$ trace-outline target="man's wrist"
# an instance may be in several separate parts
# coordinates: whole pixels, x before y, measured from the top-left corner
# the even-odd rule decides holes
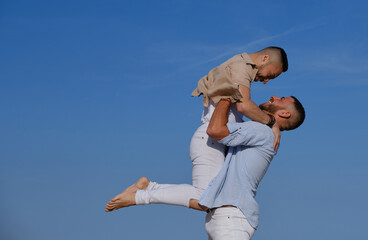
[[[267,114],[270,118],[268,123],[266,125],[270,127],[271,129],[273,127],[276,122],[276,120],[274,116],[270,114]]]
[[[223,98],[219,101],[225,101],[231,104],[233,102],[228,98]]]

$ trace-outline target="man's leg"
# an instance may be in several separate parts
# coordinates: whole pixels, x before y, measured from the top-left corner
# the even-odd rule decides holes
[[[190,207],[198,210],[202,210],[197,203],[199,199],[211,180],[217,175],[223,165],[226,147],[215,140],[209,138],[206,132],[208,124],[204,124],[199,127],[191,139],[190,148],[190,157],[192,161],[192,185],[185,184],[175,185],[171,185],[165,184],[163,185],[155,183],[155,188],[151,191],[137,191],[136,198],[137,204],[141,204],[160,203]]]
[[[106,212],[116,210],[120,208],[135,205],[135,201],[134,197],[137,190],[140,189],[145,189],[149,187],[150,186],[150,182],[147,178],[143,177],[137,181],[137,182],[126,189],[121,193],[116,196],[107,203],[105,210]]]
[[[227,147],[219,143],[215,140],[209,137],[206,132],[208,124],[204,124],[199,127],[193,136],[190,145],[190,157],[192,161],[192,184],[197,190],[199,194],[195,197],[190,200],[190,207],[199,210],[203,210],[198,204],[198,200],[211,181],[218,173],[222,167],[224,162]]]
[[[206,217],[206,230],[210,240],[250,240],[254,233],[255,229],[251,227],[246,218],[238,208],[234,207],[222,207],[210,211]]]
[[[207,187],[212,178],[215,177],[223,165],[226,147],[220,144],[216,140],[210,139],[206,133],[208,124],[204,124],[198,128],[191,140],[190,149],[190,156],[193,164],[192,173],[192,179],[193,185],[185,184],[159,184],[151,181],[145,188],[137,188],[133,186],[128,192],[129,188],[120,194],[120,201],[121,203],[119,208],[134,205],[142,205],[155,203],[175,205],[190,207],[199,210],[203,210],[198,206],[198,201],[203,192]]]

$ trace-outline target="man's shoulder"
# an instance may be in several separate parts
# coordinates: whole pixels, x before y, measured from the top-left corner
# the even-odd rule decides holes
[[[230,133],[233,132],[239,131],[239,133],[244,134],[248,134],[253,133],[259,136],[273,136],[273,133],[271,128],[264,124],[254,121],[244,121],[246,122],[234,123],[228,123],[227,125],[229,129]]]
[[[255,148],[261,148],[264,150],[273,150],[274,135],[271,128],[270,129],[267,125],[252,121],[246,121],[248,122],[236,123],[228,123],[229,135],[219,142],[228,146],[245,146]]]
[[[227,65],[237,63],[241,63],[245,65],[249,65],[251,66],[255,65],[247,53],[243,52],[244,53],[237,54],[233,56],[223,63],[225,65]]]
[[[247,135],[245,134],[250,134],[259,145],[257,145],[263,148],[261,149],[270,149],[271,151],[275,150],[273,148],[274,137],[275,138],[274,134],[271,128],[265,124],[260,123],[255,121],[247,121],[243,123],[242,123],[244,131],[242,131],[242,134]]]
[[[221,64],[221,65],[225,66],[238,62],[244,62],[244,60],[242,56],[242,54],[238,54],[236,55],[235,55],[230,58]]]
[[[237,124],[244,126],[245,127],[251,128],[254,128],[265,131],[269,130],[273,131],[266,125],[255,121],[248,120],[250,121],[245,121]]]

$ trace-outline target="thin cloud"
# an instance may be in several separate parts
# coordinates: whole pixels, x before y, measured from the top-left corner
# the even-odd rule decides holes
[[[205,60],[186,65],[186,66],[177,71],[184,71],[212,62],[216,61],[225,57],[233,55],[260,44],[269,42],[272,40],[276,39],[299,32],[309,30],[327,23],[319,21],[319,23],[315,23],[307,25],[302,25],[291,28],[281,33],[255,40],[244,45],[238,46],[229,45],[217,46],[202,45],[200,44],[181,45],[179,46],[175,44],[165,43],[159,46],[151,47],[153,48],[147,49],[154,55],[168,55],[156,60],[160,61],[171,62],[169,63],[178,62],[192,62],[198,59],[198,55],[199,53],[203,59],[203,55],[211,55],[216,54],[215,56],[207,58]],[[173,59],[172,56],[176,56]]]
[[[353,61],[351,56],[349,56],[337,55],[335,52],[335,55],[324,56],[320,56],[318,60],[317,61],[315,60],[310,63],[311,67],[315,68],[316,69],[327,70],[342,73],[359,74],[368,72],[368,61],[364,59],[360,59],[357,57],[353,58],[356,59]]]
[[[201,62],[189,66],[188,65],[186,69],[195,67],[204,64],[215,61],[229,55],[232,55],[239,52],[240,51],[245,51],[243,50],[262,43],[268,42],[272,40],[286,36],[294,33],[307,30],[312,29],[318,26],[324,25],[326,23],[319,23],[317,24],[304,25],[300,26],[294,27],[284,32],[274,35],[259,39],[251,42],[243,46],[238,46],[231,49],[205,61]]]
[[[327,23],[319,21],[321,22],[306,25],[302,25],[293,27],[283,32],[273,35],[258,39],[241,46],[234,46],[226,45],[219,47],[220,46],[197,45],[198,44],[185,46],[170,45],[170,43],[166,43],[160,46],[156,46],[147,50],[154,54],[151,55],[155,56],[157,52],[161,55],[160,59],[155,60],[156,63],[162,61],[173,63],[177,63],[182,62],[183,67],[171,72],[167,73],[163,76],[160,76],[160,80],[161,84],[166,85],[172,85],[166,81],[162,82],[163,80],[170,79],[176,76],[181,73],[198,67],[224,58],[238,53],[257,45],[266,43],[276,39],[284,37],[288,35],[294,34],[298,32],[304,31],[315,28],[322,25]],[[184,64],[193,62],[198,59],[198,52],[201,52],[203,54],[201,57],[210,53],[218,52],[218,54],[203,61],[196,62],[192,64]],[[225,51],[219,52],[219,49],[226,49]],[[169,58],[175,55],[175,58]],[[195,55],[193,51],[197,52]]]
[[[311,49],[310,51],[307,50],[303,56],[299,56],[299,59],[296,59],[296,66],[299,70],[306,69],[312,69],[315,71],[324,72],[328,72],[331,76],[345,74],[351,75],[358,74],[362,76],[366,76],[368,72],[368,60],[363,56],[361,54],[362,49],[366,49],[365,45],[353,42],[348,45],[346,42],[343,47],[341,44],[332,46],[328,49],[323,49],[323,51],[315,52]]]

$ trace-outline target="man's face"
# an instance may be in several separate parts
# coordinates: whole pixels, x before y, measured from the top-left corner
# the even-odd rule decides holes
[[[259,81],[265,84],[270,80],[275,78],[279,76],[282,72],[282,66],[274,66],[274,65],[270,63],[267,63],[260,66],[258,66],[258,71],[255,78],[255,82]]]
[[[290,105],[294,103],[295,100],[291,97],[282,97],[280,98],[276,96],[271,96],[270,100],[266,103],[261,104],[259,107],[260,107],[260,109],[267,111],[273,114],[277,112],[278,110],[287,109],[288,109]]]

